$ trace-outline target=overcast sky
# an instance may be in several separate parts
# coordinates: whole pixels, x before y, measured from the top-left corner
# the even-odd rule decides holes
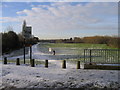
[[[0,23],[2,23],[2,27],[1,29],[2,31],[6,31],[6,28],[10,26],[12,26],[15,32],[19,33],[23,30],[22,29],[23,20],[26,20],[28,26],[32,26],[32,32],[34,36],[37,36],[42,39],[61,38],[80,37],[88,36],[101,35],[117,35],[118,33],[118,3],[116,2],[71,2],[52,2],[54,3],[48,2],[3,2],[2,5],[2,17],[0,17]]]

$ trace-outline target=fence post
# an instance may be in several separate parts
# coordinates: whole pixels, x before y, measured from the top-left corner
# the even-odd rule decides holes
[[[20,60],[21,59],[17,58],[16,63],[16,65],[20,65]]]
[[[80,61],[77,61],[77,69],[80,69]]]
[[[35,66],[34,59],[31,59],[30,61],[31,67],[34,67]]]
[[[92,59],[91,53],[91,49],[90,52],[90,66],[92,63],[91,59]]]
[[[119,64],[120,62],[120,58],[119,60],[120,56],[119,58],[120,52],[120,50],[118,50],[118,55],[117,53],[118,57],[118,59],[117,60]]]
[[[66,67],[66,62],[67,61],[63,60],[62,67],[63,68],[65,69]]]
[[[48,60],[45,60],[45,67],[48,68]]]
[[[84,50],[84,64],[85,62],[85,48]]]
[[[4,57],[4,64],[7,64],[7,57]]]

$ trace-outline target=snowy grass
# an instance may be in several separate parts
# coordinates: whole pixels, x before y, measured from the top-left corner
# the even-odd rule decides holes
[[[2,65],[2,84],[1,88],[5,89],[5,88],[9,87],[18,88],[89,88],[87,89],[94,88],[119,88],[120,82],[119,83],[118,73],[120,73],[120,71],[114,70],[94,70],[74,69],[70,68],[64,69],[55,66],[53,67],[46,68],[42,66],[38,67],[21,66],[11,65]]]

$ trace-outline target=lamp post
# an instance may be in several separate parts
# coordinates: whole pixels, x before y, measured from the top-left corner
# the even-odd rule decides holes
[[[25,37],[24,39],[24,65],[25,63]]]
[[[32,45],[30,45],[30,60],[32,60]]]

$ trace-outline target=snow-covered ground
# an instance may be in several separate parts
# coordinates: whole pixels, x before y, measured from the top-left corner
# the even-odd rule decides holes
[[[61,66],[61,61],[57,56],[53,58],[52,59],[52,55],[40,52],[38,49],[37,45],[35,45],[31,48],[33,48],[33,55],[32,57],[36,59],[40,59],[43,60],[48,59],[50,63],[48,68],[45,68],[44,65],[38,65],[34,67],[31,67],[27,65],[23,65],[17,66],[14,64],[10,64],[4,65],[0,64],[2,71],[2,75],[0,75],[0,79],[2,79],[2,82],[0,82],[1,84],[0,89],[7,89],[9,90],[11,87],[11,90],[14,88],[96,88],[94,87],[103,88],[120,88],[120,78],[118,77],[120,72],[120,71],[114,70],[90,70],[80,69],[76,69],[76,65],[74,64],[67,63],[67,69],[62,69]],[[9,57],[9,59],[14,59],[21,56],[15,56],[13,57]],[[64,58],[63,59],[67,57],[67,54],[66,57],[60,56],[60,58]],[[25,55],[28,57],[29,57],[29,53]],[[81,69],[82,68],[85,66],[81,65]],[[75,56],[71,57],[72,58]],[[22,56],[21,57],[22,59]]]
[[[54,68],[52,67],[46,68],[42,66],[36,67],[25,66],[7,65],[2,65],[2,74],[1,79],[2,77],[2,83],[1,88],[11,88],[9,87],[16,88],[84,88],[82,87],[89,88],[97,87],[100,88],[118,88],[120,84],[119,80],[118,75],[120,72],[120,71],[106,70],[93,70],[75,69],[70,68],[64,69],[63,69],[59,67]]]

